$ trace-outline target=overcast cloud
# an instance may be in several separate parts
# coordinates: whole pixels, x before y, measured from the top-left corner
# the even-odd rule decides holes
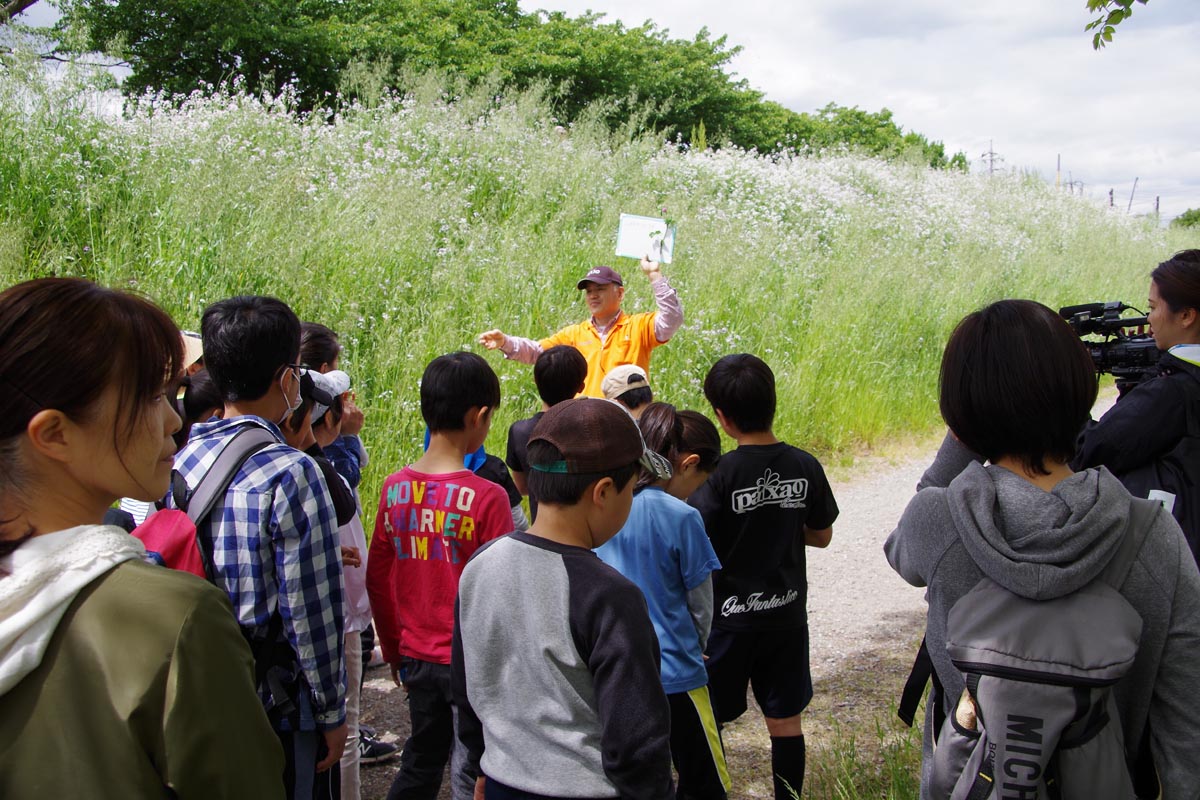
[[[548,8],[575,16],[590,9],[635,26],[650,18],[674,37],[692,37],[702,26],[744,48],[731,64],[734,71],[770,98],[796,111],[812,111],[830,102],[875,111],[887,106],[901,126],[945,143],[949,151],[965,151],[975,169],[985,168],[980,158],[992,141],[1006,168],[1033,169],[1053,182],[1057,155],[1062,154],[1062,180],[1083,181],[1085,194],[1101,199],[1113,188],[1118,206],[1127,205],[1135,176],[1138,180],[1133,213],[1150,213],[1159,195],[1164,218],[1200,204],[1200,5],[1196,0],[1154,0],[1121,25],[1111,46],[1096,53],[1083,27],[1090,19],[1083,0],[1011,0],[987,3],[958,0],[835,0],[791,5],[763,0],[660,0],[652,4],[630,0],[521,0],[522,9]]]

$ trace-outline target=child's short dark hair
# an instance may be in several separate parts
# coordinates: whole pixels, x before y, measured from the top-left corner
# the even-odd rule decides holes
[[[1099,387],[1090,355],[1067,323],[1050,308],[1029,300],[1002,300],[966,316],[954,330],[943,354],[940,381],[940,411],[951,430],[966,446],[990,461],[1006,456],[1018,458],[1031,472],[1048,474],[1044,462],[1047,457],[1066,462],[1074,456],[1078,434],[1088,419]]]
[[[586,359],[575,347],[568,345],[557,345],[546,350],[538,356],[533,369],[534,380],[540,397],[545,404],[552,407],[560,402],[573,398],[581,390],[585,383],[588,369]]]
[[[642,406],[653,402],[653,392],[649,386],[642,386],[630,390],[616,397],[616,400],[631,411],[636,409]]]
[[[463,430],[466,413],[473,408],[487,407],[493,411],[500,405],[501,395],[498,377],[486,360],[474,353],[460,351],[436,357],[426,368],[422,377],[420,389],[421,410],[424,421],[431,432]]]
[[[625,466],[599,473],[585,474],[546,472],[534,468],[525,474],[529,496],[539,504],[569,506],[578,504],[589,486],[606,477],[611,477],[617,491],[621,491],[641,468],[637,461]],[[559,449],[546,441],[536,440],[529,443],[527,453],[530,465],[559,462],[564,456]]]
[[[264,396],[272,386],[280,370],[298,359],[301,335],[300,321],[288,305],[273,297],[259,296],[239,296],[216,302],[205,309],[202,318],[202,335],[205,364],[224,401],[256,400]]]
[[[768,365],[759,358],[750,354],[732,354],[719,359],[708,372],[703,385],[704,395],[711,405],[743,433],[753,433],[771,430],[776,407],[776,394],[774,374]]]

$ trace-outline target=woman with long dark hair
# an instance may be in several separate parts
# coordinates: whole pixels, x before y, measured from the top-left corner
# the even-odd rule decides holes
[[[168,315],[146,300],[77,279],[48,278],[22,283],[0,293],[0,706],[0,797],[135,797],[282,798],[283,757],[254,689],[254,664],[223,592],[194,576],[144,563],[142,544],[122,529],[98,524],[117,497],[156,500],[167,492],[180,420],[165,392],[183,360],[179,331]]]

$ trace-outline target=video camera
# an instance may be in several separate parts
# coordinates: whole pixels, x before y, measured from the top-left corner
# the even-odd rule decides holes
[[[1113,374],[1120,394],[1158,374],[1157,363],[1162,354],[1151,335],[1144,331],[1149,322],[1146,316],[1122,317],[1121,313],[1127,310],[1139,311],[1119,301],[1091,303],[1062,307],[1059,312],[1085,344],[1098,372]],[[1083,338],[1087,336],[1103,337],[1102,341]]]

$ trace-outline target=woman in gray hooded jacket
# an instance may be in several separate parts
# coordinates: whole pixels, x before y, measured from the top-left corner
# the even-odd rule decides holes
[[[945,650],[947,621],[950,608],[985,576],[1022,598],[1042,600],[1065,596],[1096,580],[1115,555],[1126,532],[1132,496],[1106,468],[1071,471],[1077,433],[1087,420],[1098,389],[1091,359],[1067,324],[1048,308],[1030,301],[1007,299],[965,317],[950,338],[941,365],[940,410],[951,431],[884,549],[890,564],[909,583],[927,588],[928,611],[926,641],[948,714],[964,690],[964,680]],[[1200,588],[1200,575],[1177,523],[1161,508],[1153,517],[1119,592],[1143,618],[1142,634],[1132,669],[1114,689],[1125,743],[1132,752],[1147,744],[1166,800],[1200,797]],[[926,714],[921,797],[929,797],[933,728],[931,707]]]

